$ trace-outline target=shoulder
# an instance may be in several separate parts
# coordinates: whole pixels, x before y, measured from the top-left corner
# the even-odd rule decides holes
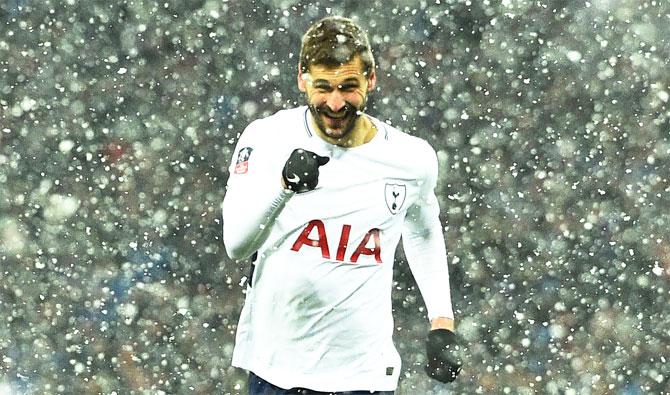
[[[395,127],[377,119],[373,118],[374,123],[378,128],[378,132],[383,133],[383,140],[389,151],[399,158],[404,158],[408,161],[420,165],[418,166],[424,168],[427,166],[432,167],[436,165],[437,159],[436,151],[425,139],[406,133]]]
[[[439,171],[439,167],[437,154],[435,150],[425,139],[405,133],[397,128],[386,123],[372,118],[378,127],[378,131],[384,133],[381,140],[384,145],[383,154],[387,159],[391,163],[407,172],[420,181],[420,184],[434,185],[436,179]]]

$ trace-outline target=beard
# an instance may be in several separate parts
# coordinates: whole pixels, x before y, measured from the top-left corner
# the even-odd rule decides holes
[[[339,112],[333,112],[325,103],[317,106],[310,103],[308,106],[317,126],[328,137],[336,139],[341,139],[349,135],[354,128],[358,119],[363,112],[366,103],[364,102],[358,107],[348,102],[345,105]]]

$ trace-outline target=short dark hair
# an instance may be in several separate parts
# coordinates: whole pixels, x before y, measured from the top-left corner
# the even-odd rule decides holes
[[[367,35],[358,25],[348,18],[337,16],[330,16],[313,23],[302,38],[300,57],[300,68],[303,73],[307,73],[311,65],[322,65],[328,67],[335,67],[348,62],[358,54],[364,65],[364,70],[367,76],[370,76],[375,66],[374,60]]]

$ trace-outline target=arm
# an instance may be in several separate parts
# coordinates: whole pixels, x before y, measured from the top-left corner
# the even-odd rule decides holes
[[[258,123],[254,122],[244,132],[237,143],[229,169],[229,177],[223,204],[223,239],[228,255],[235,260],[244,259],[256,252],[270,234],[274,221],[281,212],[289,199],[293,196],[294,192],[283,188],[280,181],[281,175],[281,165],[276,164],[274,153],[267,150],[268,143],[263,144],[258,135]],[[246,148],[252,149],[244,153],[240,152]]]
[[[431,329],[445,329],[454,330],[454,316],[451,301],[447,256],[443,233],[439,218],[439,207],[434,191],[436,185],[438,168],[437,159],[434,151],[430,149],[431,155],[419,198],[408,210],[402,235],[403,245],[410,268],[424,299],[428,313],[428,317],[431,321]]]
[[[291,197],[296,193],[304,193],[312,190],[318,185],[319,167],[328,163],[329,159],[303,149],[294,149],[287,159],[282,156],[282,149],[262,135],[258,121],[253,123],[245,130],[238,143],[230,165],[227,189],[223,204],[223,237],[227,252],[232,259],[244,259],[256,252],[267,239],[271,232],[273,224]]]
[[[454,319],[445,317],[438,317],[431,320],[431,330],[438,329],[446,329],[451,331],[455,331],[455,323]]]
[[[426,339],[426,350],[427,362],[425,370],[429,377],[445,383],[452,382],[458,375],[461,369],[462,363],[459,357],[460,342],[455,332],[450,292],[446,250],[442,229],[439,218],[439,207],[434,191],[436,184],[438,168],[437,157],[431,147],[427,169],[427,173],[422,185],[420,197],[416,203],[408,209],[402,238],[407,260],[424,299],[431,322],[431,329]]]

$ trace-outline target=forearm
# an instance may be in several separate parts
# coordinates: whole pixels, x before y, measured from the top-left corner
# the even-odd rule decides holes
[[[424,299],[430,320],[441,318],[453,319],[454,315],[452,310],[448,270],[446,256],[446,250],[442,239],[437,240],[437,235],[430,235],[409,237],[403,234],[405,251],[410,268]]]
[[[279,183],[255,189],[235,187],[229,189],[224,199],[223,208],[223,239],[228,255],[233,259],[239,260],[249,257],[264,243],[271,231],[274,222],[294,193],[281,187]]]
[[[439,318],[446,318],[452,320],[454,316],[452,308],[447,261],[447,255],[444,237],[439,219],[439,209],[434,198],[425,200],[424,204],[413,206],[408,213],[405,229],[402,236],[405,253],[411,270],[423,297],[428,313],[428,318],[432,321]]]
[[[431,320],[431,330],[440,329],[445,329],[449,330],[453,332],[455,331],[455,322],[452,318],[442,317],[437,317]]]

